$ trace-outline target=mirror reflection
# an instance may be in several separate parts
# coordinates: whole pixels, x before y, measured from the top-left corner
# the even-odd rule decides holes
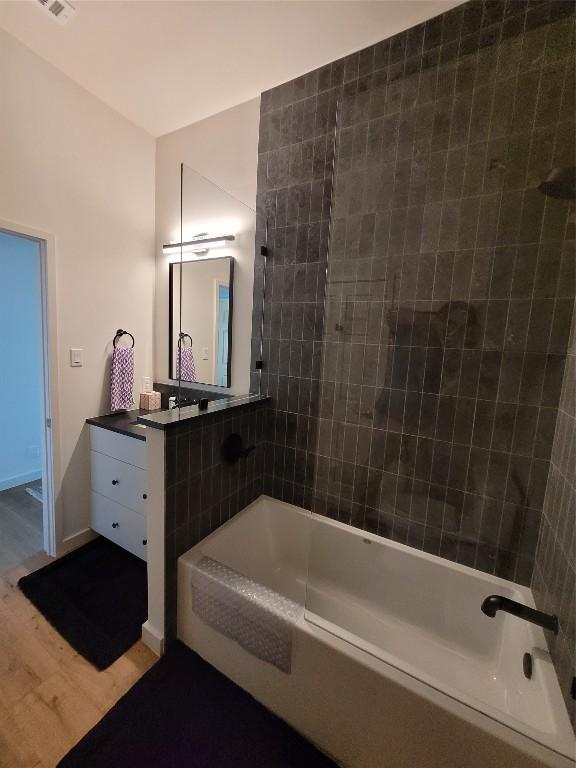
[[[234,259],[230,257],[198,259],[170,264],[170,378],[190,382],[229,387],[231,374],[232,308]]]

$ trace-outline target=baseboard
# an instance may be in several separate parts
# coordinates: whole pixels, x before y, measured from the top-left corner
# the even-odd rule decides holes
[[[59,557],[68,553],[93,540],[97,535],[92,529],[88,528],[67,537],[57,545],[57,556]]]
[[[2,491],[28,483],[36,481],[42,477],[42,472],[40,468],[38,470],[21,474],[3,479],[0,479],[0,491]]]
[[[150,623],[148,620],[142,626],[142,640],[157,656],[162,656],[164,652],[164,636],[157,631]]]

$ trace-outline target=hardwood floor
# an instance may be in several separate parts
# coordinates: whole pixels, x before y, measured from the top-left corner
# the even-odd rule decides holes
[[[0,573],[22,562],[42,549],[42,503],[25,492],[27,484],[0,491]]]
[[[156,656],[140,641],[105,671],[99,672],[74,651],[48,623],[18,589],[17,582],[20,577],[37,569],[49,560],[45,555],[38,555],[0,575],[0,768],[53,768],[70,749],[156,661]]]

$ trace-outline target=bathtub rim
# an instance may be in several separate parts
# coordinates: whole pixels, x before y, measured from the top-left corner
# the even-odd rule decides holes
[[[528,627],[535,644],[546,656],[538,661],[546,666],[544,673],[553,716],[559,728],[546,739],[546,732],[540,731],[542,739],[536,738],[513,724],[522,722],[471,696],[465,701],[452,686],[440,687],[421,670],[374,646],[356,635],[307,609],[304,603],[297,622],[303,630],[309,632],[377,674],[385,674],[411,690],[414,685],[419,694],[439,706],[494,733],[496,728],[501,739],[520,745],[526,740],[540,750],[548,750],[576,765],[574,754],[576,741],[564,703],[543,630],[535,626]],[[416,557],[485,582],[512,590],[531,606],[535,605],[531,590],[527,587],[446,559],[312,512],[301,507],[262,494],[233,517],[178,558],[178,569],[208,554],[202,550],[211,541],[236,524],[241,524],[242,518],[265,503],[271,503],[273,507],[284,508],[308,521],[312,520],[335,527],[347,534],[370,540],[382,546],[388,546],[411,557]],[[309,552],[304,559],[306,569]],[[367,646],[371,646],[376,650],[372,653]],[[350,638],[358,638],[358,642],[353,642]]]

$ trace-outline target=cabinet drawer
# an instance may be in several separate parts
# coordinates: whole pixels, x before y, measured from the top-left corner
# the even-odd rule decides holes
[[[131,464],[142,469],[146,469],[146,441],[113,432],[109,430],[91,425],[90,428],[90,435],[91,449],[98,452]]]
[[[91,484],[92,490],[107,497],[113,501],[123,505],[137,512],[141,515],[146,515],[146,471],[98,452],[91,451]]]
[[[93,492],[91,496],[91,526],[94,530],[135,555],[146,560],[146,518],[120,505],[100,494]]]

